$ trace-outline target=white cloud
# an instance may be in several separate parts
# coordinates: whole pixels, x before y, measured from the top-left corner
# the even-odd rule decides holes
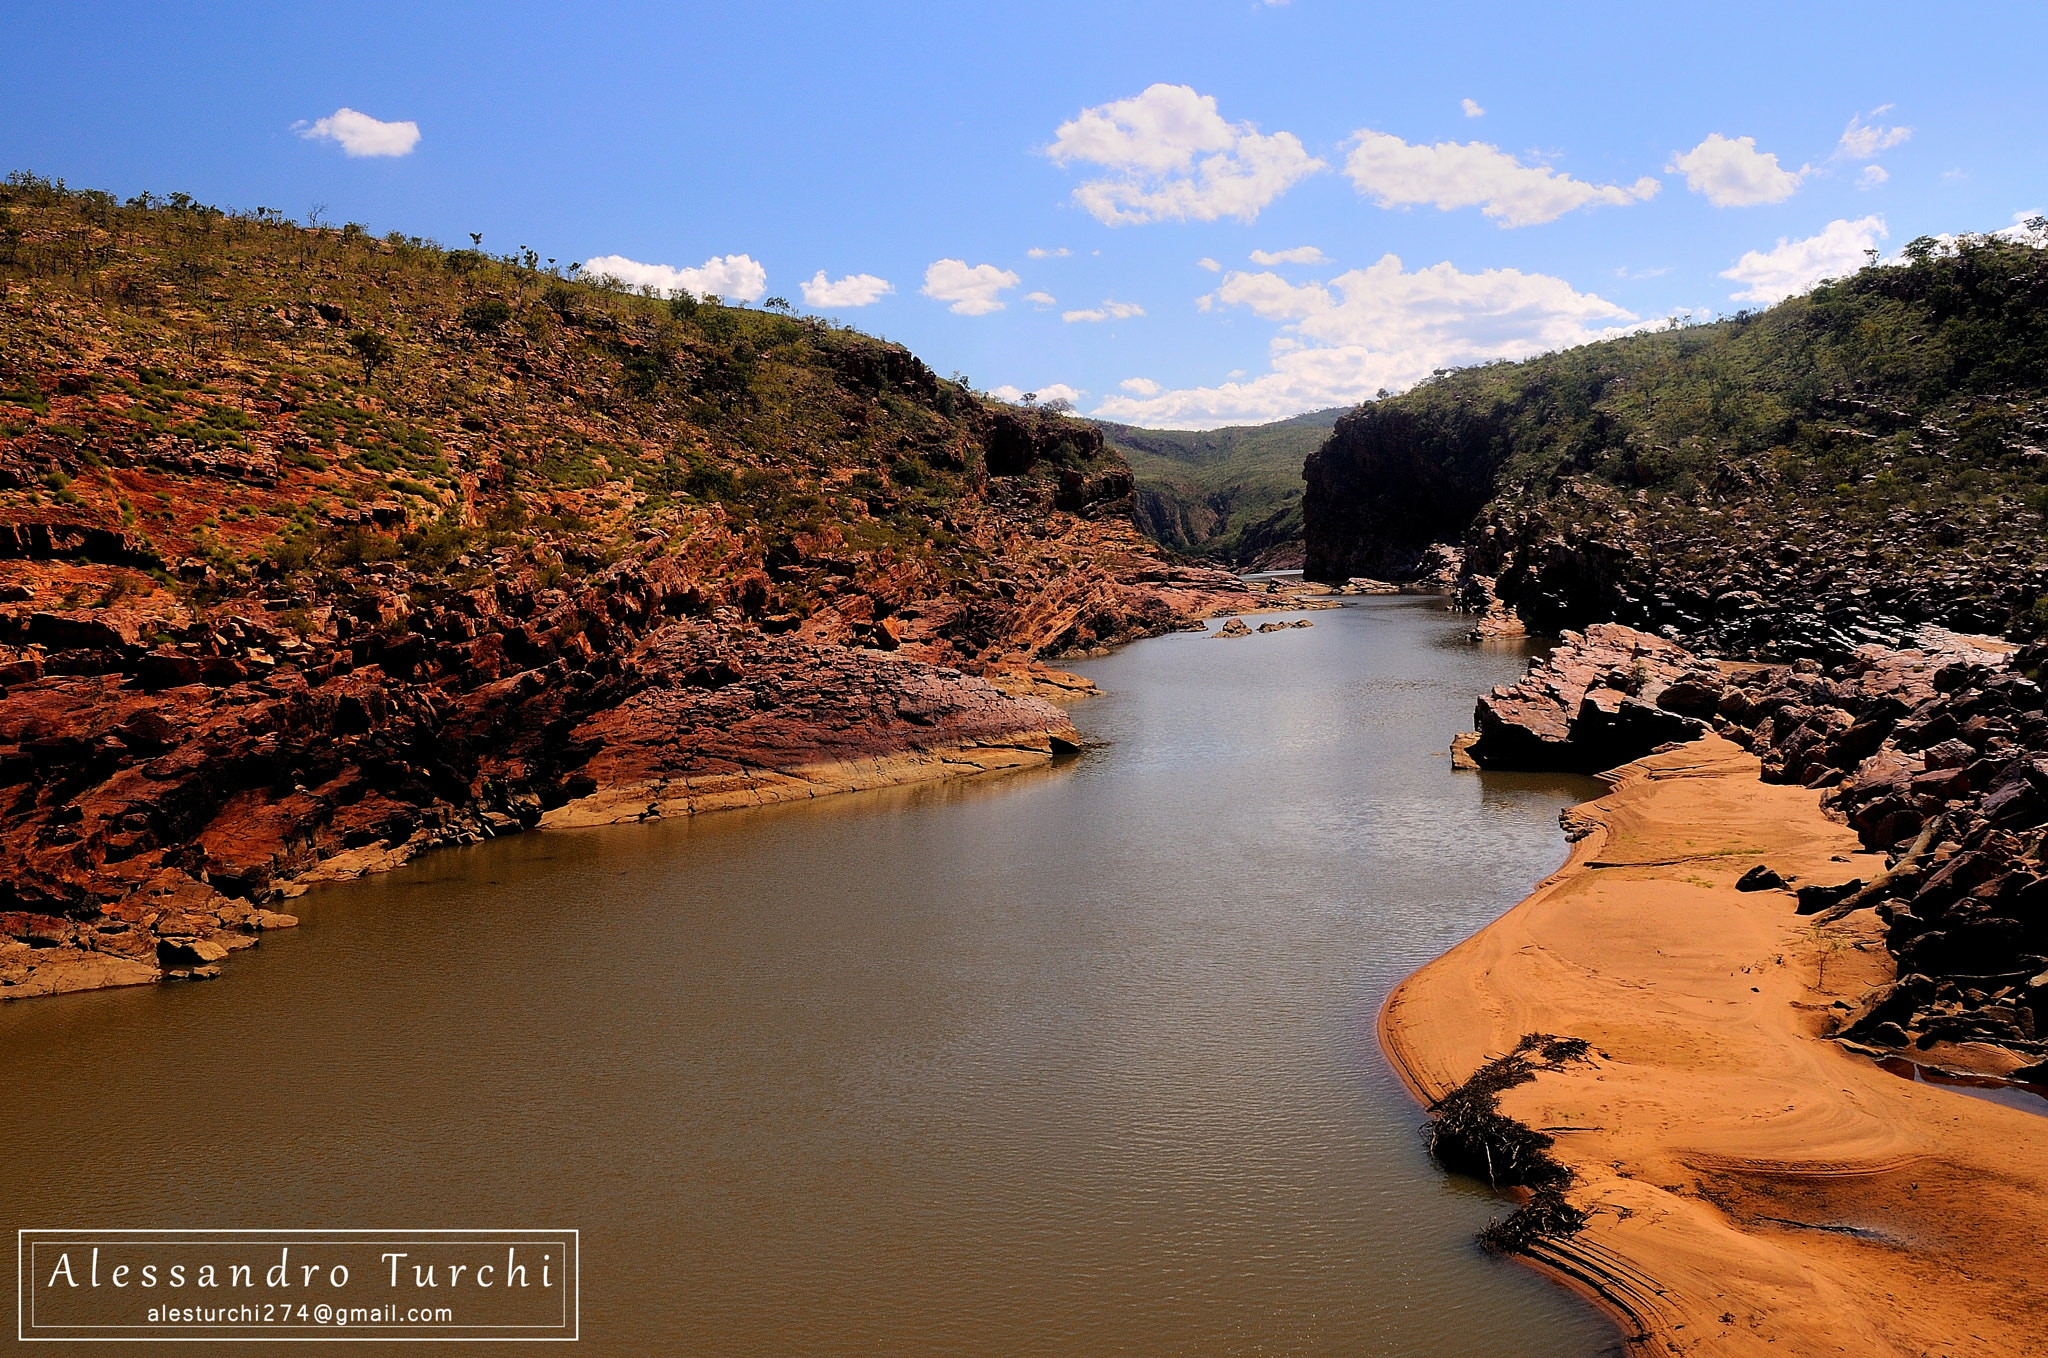
[[[765,267],[744,254],[713,257],[696,268],[678,268],[668,265],[643,263],[617,255],[597,256],[583,262],[582,274],[592,277],[610,276],[631,287],[652,287],[669,295],[680,289],[700,298],[713,295],[742,302],[755,302],[767,292]]]
[[[1908,127],[1867,124],[1862,121],[1864,114],[1853,115],[1840,138],[1835,155],[1844,159],[1867,160],[1909,139],[1913,130]],[[1889,110],[1890,104],[1871,111],[1870,117],[1875,118]]]
[[[1846,276],[1865,266],[1877,241],[1888,235],[1883,217],[1873,215],[1854,221],[1839,218],[1815,236],[1792,241],[1782,237],[1771,251],[1749,251],[1720,276],[1747,285],[1731,295],[1737,300],[1770,304],[1809,290],[1825,278]]]
[[[836,281],[828,281],[825,271],[820,270],[813,278],[799,283],[805,305],[821,308],[854,308],[869,305],[894,292],[893,286],[886,280],[870,274],[847,275]]]
[[[1219,272],[1221,267],[1218,261],[1209,257],[1203,257],[1197,261],[1198,267],[1211,272]]]
[[[1940,233],[1930,236],[1937,256],[1953,255],[1966,241],[1988,238],[2004,239],[2041,248],[2048,247],[2048,229],[2036,230],[2032,224],[2035,220],[2044,220],[2041,212],[2022,211],[2014,213],[2011,225],[1986,233]],[[1902,250],[1879,261],[1883,266],[1897,266],[1910,262]]]
[[[1065,258],[1071,255],[1071,250],[1065,247],[1049,250],[1044,248],[1034,247],[1026,251],[1028,258],[1034,259],[1057,258]]]
[[[1271,372],[1242,382],[1240,372],[1216,386],[1107,397],[1094,414],[1148,426],[1207,428],[1281,418],[1307,410],[1356,403],[1383,388],[1402,390],[1436,370],[1502,358],[1513,359],[1608,338],[1637,327],[1635,314],[1594,294],[1577,292],[1562,279],[1507,268],[1464,274],[1447,262],[1409,273],[1391,253],[1367,269],[1350,271],[1329,282],[1294,285],[1275,273],[1229,273],[1212,296],[1217,304],[1240,306],[1285,328],[1270,344]]]
[[[1043,291],[1035,291],[1025,295],[1024,300],[1028,301],[1041,308],[1049,308],[1057,304],[1054,296]]]
[[[412,153],[421,136],[417,123],[412,121],[385,122],[346,107],[310,124],[295,124],[294,128],[303,139],[334,141],[350,157],[398,157]]]
[[[1001,400],[1013,403],[1020,402],[1024,396],[1031,394],[1040,405],[1058,400],[1074,402],[1087,393],[1082,389],[1077,389],[1063,383],[1053,383],[1030,391],[1011,385],[1003,385],[991,389],[989,394]]]
[[[1003,309],[1006,304],[998,297],[1001,292],[1019,284],[1020,278],[1016,273],[985,263],[970,267],[962,260],[948,258],[937,261],[928,267],[921,291],[924,295],[950,304],[950,310],[957,314],[977,316]]]
[[[1758,152],[1754,137],[1728,139],[1715,132],[1689,152],[1675,153],[1667,170],[1684,173],[1690,190],[1704,194],[1715,207],[1746,206],[1780,202],[1790,197],[1802,181],[1806,170],[1786,171],[1779,164],[1775,154]]]
[[[1429,203],[1444,211],[1476,205],[1506,228],[1547,223],[1575,209],[1599,205],[1626,205],[1652,198],[1662,187],[1658,180],[1646,176],[1631,186],[1590,184],[1561,174],[1546,166],[1525,166],[1514,156],[1486,143],[1410,144],[1393,135],[1362,129],[1354,135],[1344,171],[1359,191],[1387,209]]]
[[[2040,210],[2024,210],[2013,213],[2013,224],[1989,234],[2038,247],[2048,246],[2048,230],[2036,225],[2048,220]]]
[[[1281,263],[1310,265],[1327,262],[1319,247],[1303,246],[1276,252],[1253,250],[1249,257],[1253,263],[1263,266],[1270,266]]]
[[[1883,184],[1889,180],[1889,173],[1880,166],[1873,164],[1865,167],[1857,179],[1857,188],[1870,189]]]
[[[1106,300],[1099,308],[1087,310],[1070,310],[1062,314],[1062,320],[1067,323],[1082,322],[1099,322],[1141,317],[1146,314],[1142,307],[1136,304]]]
[[[1141,396],[1154,396],[1162,390],[1161,384],[1151,379],[1143,378],[1129,378],[1118,383],[1122,390]]]
[[[1309,155],[1293,133],[1259,134],[1251,123],[1229,124],[1218,114],[1214,97],[1198,95],[1190,86],[1156,83],[1137,96],[1084,110],[1074,119],[1059,126],[1047,154],[1062,166],[1078,161],[1106,168],[1113,177],[1087,181],[1074,191],[1075,201],[1106,225],[1123,225],[1170,219],[1212,220],[1228,216],[1248,221],[1295,183],[1328,166]]]
[[[1467,118],[1478,118],[1485,116],[1486,110],[1471,98],[1465,98],[1461,100],[1461,109]]]

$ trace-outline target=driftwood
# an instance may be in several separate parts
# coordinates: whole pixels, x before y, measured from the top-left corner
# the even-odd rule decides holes
[[[1561,1069],[1566,1063],[1588,1059],[1589,1044],[1585,1040],[1533,1033],[1523,1036],[1514,1050],[1483,1065],[1468,1081],[1433,1104],[1427,1138],[1429,1152],[1448,1169],[1486,1178],[1495,1188],[1523,1188],[1531,1194],[1527,1203],[1505,1218],[1494,1221],[1480,1233],[1480,1244],[1496,1253],[1528,1253],[1543,1239],[1568,1237],[1584,1226],[1587,1215],[1567,1201],[1563,1191],[1572,1183],[1572,1171],[1548,1154],[1554,1138],[1500,1113],[1496,1098],[1505,1090],[1534,1080],[1538,1071]]]
[[[1905,854],[1892,866],[1855,892],[1818,916],[1817,924],[1832,923],[1859,909],[1873,905],[1919,875],[1924,868],[1924,861],[1938,842],[1947,825],[1946,814],[1936,816],[1928,822]]]

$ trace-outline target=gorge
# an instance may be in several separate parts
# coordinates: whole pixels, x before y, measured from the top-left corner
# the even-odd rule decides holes
[[[30,1145],[91,1145],[122,1173],[10,1188],[15,1213],[244,1210],[292,1194],[330,1216],[566,1210],[590,1215],[594,1314],[620,1350],[1062,1352],[1111,1344],[1229,1347],[1249,1332],[1287,1351],[1586,1353],[1617,1342],[1596,1312],[1470,1247],[1498,1201],[1430,1168],[1415,1125],[1462,1091],[1478,1133],[1450,1163],[1528,1199],[1486,1238],[1589,1292],[1635,1336],[1714,1353],[1827,1341],[1852,1309],[1865,1351],[1911,1351],[1979,1312],[2022,1334],[2034,1284],[1984,1253],[2037,1224],[2033,1125],[1882,1074],[1881,1059],[2024,1093],[2045,1080],[2048,726],[2042,712],[2048,249],[2029,232],[1931,241],[1767,311],[1445,374],[1337,417],[1204,440],[1105,427],[939,376],[904,348],[779,307],[652,291],[424,240],[97,193],[17,174],[0,191],[0,998],[1,1051]],[[1993,1276],[1920,1328],[1862,1323],[1889,1249]],[[213,1072],[223,1033],[288,1031],[207,1093],[159,1104],[147,1071]],[[1740,1058],[1796,1072],[1699,1111],[1671,1090],[1718,1079]],[[1769,1257],[1742,1312],[1715,1290],[1729,1260]],[[1915,1198],[1923,1174],[1976,1223],[1960,1242]],[[1309,439],[1300,505],[1274,479],[1275,447]],[[1849,1276],[1817,1311],[1779,1304],[1817,1270]],[[1292,562],[1297,528],[1308,584],[1221,568]],[[1494,1147],[1545,1151],[1534,1177],[1497,1172]],[[688,1288],[634,1262],[682,1250]],[[1666,1275],[1671,1240],[1719,1242]],[[227,1188],[187,1182],[230,1148]],[[1638,1138],[1728,1115],[1708,1136]],[[547,1159],[545,1180],[493,1168]]]

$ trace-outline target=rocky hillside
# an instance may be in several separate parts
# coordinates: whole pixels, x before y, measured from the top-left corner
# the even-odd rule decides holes
[[[1758,314],[1600,343],[1522,363],[1463,370],[1346,415],[1306,467],[1306,557],[1311,576],[1405,578],[1430,540],[1463,541],[1467,575],[1508,602],[1539,632],[1614,619],[1726,656],[1840,656],[1869,641],[1906,645],[1921,624],[2032,637],[2048,631],[2048,559],[2040,550],[2048,467],[2048,222],[2026,236],[1914,241],[1903,264],[1874,267]]]
[[[1037,662],[1172,628],[1250,599],[1227,573],[1169,565],[1130,525],[1131,472],[1088,423],[995,403],[936,375],[905,349],[770,307],[636,295],[537,260],[220,211],[181,197],[127,202],[16,174],[0,192],[0,996],[196,974],[290,917],[271,909],[301,881],[368,871],[425,848],[543,825],[653,816],[1045,758],[1074,732],[1049,702],[1077,683]]]
[[[1258,426],[1234,426],[1209,431],[1155,430],[1102,422],[1105,437],[1125,458],[1134,472],[1136,522],[1147,536],[1170,550],[1240,569],[1293,569],[1302,566],[1302,467],[1305,459],[1322,443],[1341,412],[1333,408]]]

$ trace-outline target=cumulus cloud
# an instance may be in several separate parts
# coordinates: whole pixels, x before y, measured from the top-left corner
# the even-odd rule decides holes
[[[1025,295],[1025,300],[1030,302],[1042,309],[1049,308],[1057,304],[1056,299],[1053,295],[1043,291],[1035,291]]]
[[[295,124],[295,128],[303,139],[332,141],[339,145],[348,157],[399,157],[412,153],[422,135],[415,121],[386,122],[346,107],[340,107],[332,114],[310,123]]]
[[[1001,400],[1016,403],[1029,394],[1040,404],[1063,400],[1072,403],[1087,393],[1083,389],[1074,388],[1064,383],[1053,383],[1031,391],[1007,384],[993,388],[989,394]]]
[[[1099,322],[1141,317],[1146,314],[1142,307],[1136,304],[1106,300],[1099,308],[1084,310],[1072,310],[1062,313],[1062,320],[1067,323],[1084,322]]]
[[[1028,258],[1034,259],[1057,258],[1065,258],[1070,256],[1072,252],[1069,248],[1063,247],[1052,249],[1034,247],[1026,251]]]
[[[1162,390],[1161,384],[1149,378],[1128,378],[1118,384],[1122,390],[1141,396],[1154,396]]]
[[[668,295],[680,290],[700,298],[713,295],[742,302],[754,302],[766,293],[766,273],[763,266],[746,254],[713,257],[694,269],[638,262],[619,255],[596,256],[583,262],[582,273],[592,277],[610,276],[631,287],[651,287]]]
[[[1277,264],[1297,264],[1310,265],[1328,262],[1318,247],[1303,246],[1281,251],[1272,252],[1253,250],[1249,257],[1253,263],[1268,267]]]
[[[1505,228],[1547,223],[1573,210],[1600,205],[1622,206],[1652,198],[1662,187],[1657,179],[1645,176],[1629,186],[1592,184],[1563,175],[1546,166],[1524,166],[1516,157],[1486,143],[1410,144],[1395,136],[1363,128],[1354,135],[1344,170],[1359,192],[1387,209],[1428,203],[1444,211],[1475,205]]]
[[[1226,216],[1248,221],[1300,179],[1326,168],[1292,133],[1259,134],[1251,123],[1228,123],[1217,111],[1215,99],[1186,86],[1157,83],[1134,97],[1091,108],[1058,127],[1046,154],[1062,167],[1077,162],[1103,167],[1110,177],[1087,181],[1074,191],[1075,201],[1106,225],[1120,225],[1165,220],[1214,220]]]
[[[869,274],[847,275],[835,281],[828,281],[825,271],[820,270],[813,278],[799,283],[806,306],[841,309],[867,306],[896,291],[885,279]]]
[[[1858,177],[1857,186],[1862,189],[1870,189],[1888,182],[1890,175],[1881,165],[1867,165]]]
[[[1461,100],[1461,109],[1467,118],[1478,118],[1485,116],[1486,110],[1471,98],[1465,98]]]
[[[1704,194],[1715,207],[1748,206],[1780,202],[1791,196],[1803,180],[1806,170],[1790,171],[1781,167],[1775,154],[1758,152],[1754,138],[1746,136],[1731,140],[1714,132],[1691,151],[1674,154],[1667,170],[1684,173],[1689,190]]]
[[[1410,272],[1390,253],[1366,270],[1352,270],[1326,283],[1293,284],[1276,274],[1231,272],[1212,295],[1217,305],[1240,307],[1284,326],[1269,347],[1272,371],[1244,382],[1234,376],[1216,386],[1109,396],[1093,414],[1155,427],[1209,427],[1282,418],[1311,409],[1355,403],[1383,388],[1402,390],[1436,370],[1502,358],[1516,359],[1614,336],[1636,327],[1636,315],[1594,294],[1578,292],[1560,278],[1506,268],[1466,274],[1447,262]]]
[[[1839,140],[1835,155],[1841,159],[1868,160],[1887,150],[1908,140],[1912,132],[1911,127],[1889,126],[1863,122],[1864,114],[1853,115]],[[1868,116],[1875,119],[1890,110],[1891,105],[1884,105],[1872,111]]]
[[[1846,276],[1866,265],[1877,241],[1888,235],[1883,217],[1874,215],[1853,221],[1838,218],[1817,235],[1793,241],[1781,236],[1772,251],[1747,251],[1722,277],[1746,285],[1732,295],[1736,300],[1770,304],[1809,290],[1826,278]]]
[[[1197,261],[1198,267],[1211,272],[1218,272],[1221,268],[1219,262],[1209,257],[1203,257]]]
[[[963,260],[947,258],[935,262],[927,268],[922,294],[949,304],[949,309],[956,314],[979,316],[1003,309],[1007,305],[998,297],[1001,292],[1018,285],[1021,280],[1016,273],[985,263],[970,267]]]

